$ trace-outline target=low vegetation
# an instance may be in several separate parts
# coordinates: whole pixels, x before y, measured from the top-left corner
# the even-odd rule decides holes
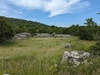
[[[93,64],[81,65],[80,66],[76,68],[72,66],[67,64],[63,65],[60,64],[62,57],[64,51],[81,50],[85,51],[89,51],[89,47],[97,42],[93,41],[84,41],[80,40],[76,37],[71,37],[69,38],[27,38],[22,40],[10,41],[2,42],[4,43],[0,44],[0,75],[2,75],[6,73],[13,75],[99,75],[100,69],[100,58],[98,57],[94,59],[91,60]],[[72,48],[64,48],[67,42],[70,42],[72,46]]]

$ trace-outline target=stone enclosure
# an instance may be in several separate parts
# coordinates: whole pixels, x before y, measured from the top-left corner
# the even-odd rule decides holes
[[[27,37],[31,37],[32,36],[31,33],[24,32],[22,33],[17,34],[11,39],[15,40],[18,39],[22,39]]]

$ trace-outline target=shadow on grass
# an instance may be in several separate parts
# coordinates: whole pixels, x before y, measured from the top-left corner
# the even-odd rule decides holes
[[[0,43],[0,46],[5,47],[10,47],[16,45],[18,43],[15,41],[7,41]]]

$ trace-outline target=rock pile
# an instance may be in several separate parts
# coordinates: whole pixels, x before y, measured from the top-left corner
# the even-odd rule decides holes
[[[70,51],[72,52],[65,51],[63,55],[63,57],[61,63],[63,63],[67,62],[76,66],[79,66],[80,64],[84,64],[88,63],[87,59],[89,58],[90,54],[90,53],[82,51],[77,52],[79,51]]]

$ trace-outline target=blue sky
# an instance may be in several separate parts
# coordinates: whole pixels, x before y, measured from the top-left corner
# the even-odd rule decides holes
[[[84,25],[85,19],[89,18],[93,18],[93,20],[99,24],[100,22],[100,15],[95,14],[99,12],[100,12],[100,0],[0,0],[0,15],[3,16],[16,18],[30,20],[39,22],[50,25],[54,25],[63,27],[67,27],[72,25],[73,24],[77,24]]]

